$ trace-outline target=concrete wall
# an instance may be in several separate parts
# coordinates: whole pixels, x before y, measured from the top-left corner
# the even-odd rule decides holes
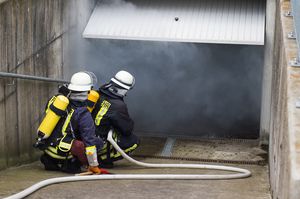
[[[272,82],[271,103],[271,111],[270,140],[269,144],[270,148],[269,160],[270,166],[270,174],[271,190],[273,198],[278,199],[299,199],[300,195],[300,127],[299,119],[300,117],[300,109],[297,109],[295,105],[296,99],[300,97],[300,68],[295,68],[290,66],[289,62],[297,53],[296,41],[287,38],[287,33],[293,31],[293,17],[284,17],[284,13],[290,9],[290,1],[277,1],[275,37],[274,50],[272,51],[273,55]]]
[[[64,77],[63,70],[68,67],[65,63],[65,59],[68,46],[68,34],[80,16],[77,11],[84,4],[94,5],[96,1],[62,0],[2,0],[0,3],[0,72],[7,72],[63,79]],[[47,100],[56,90],[56,84],[25,80],[6,78],[0,78],[0,169],[37,159],[37,151],[32,146],[35,140],[36,134],[36,130],[43,115],[44,106]],[[93,6],[88,6],[89,12]]]
[[[261,115],[260,122],[260,139],[262,145],[268,145],[269,141],[270,128],[272,120],[271,119],[271,105],[270,100],[271,102],[272,88],[272,73],[274,61],[273,57],[274,57],[273,50],[274,52],[275,26],[275,20],[277,4],[276,0],[266,0],[266,27],[265,40],[264,65],[263,69],[262,90]]]

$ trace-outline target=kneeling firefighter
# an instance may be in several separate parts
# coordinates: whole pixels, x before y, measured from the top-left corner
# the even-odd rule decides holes
[[[98,174],[106,172],[98,167],[97,150],[100,150],[103,146],[103,141],[95,136],[95,126],[91,114],[88,110],[86,104],[88,96],[88,93],[91,89],[93,84],[93,80],[90,74],[86,72],[79,72],[74,74],[73,75],[69,85],[64,87],[61,93],[51,98],[48,103],[46,109],[46,114],[38,130],[38,140],[35,146],[44,152],[40,159],[44,165],[46,170],[59,170],[70,173],[76,173],[81,172],[81,166],[88,166],[88,170]]]
[[[133,134],[134,122],[129,115],[128,110],[123,98],[124,98],[129,90],[132,89],[135,83],[135,78],[129,73],[125,71],[119,71],[111,80],[110,82],[100,87],[98,91],[100,96],[100,100],[98,100],[92,112],[92,114],[96,127],[96,135],[102,138],[104,142],[104,146],[98,154],[98,158],[101,166],[105,168],[109,168],[113,167],[113,162],[122,158],[121,154],[115,151],[109,142],[106,141],[109,130],[112,129],[115,131],[113,136],[119,146],[127,153],[129,153],[136,149],[139,143],[139,139]]]

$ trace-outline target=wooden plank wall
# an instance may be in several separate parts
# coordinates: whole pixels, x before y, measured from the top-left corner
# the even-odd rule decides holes
[[[66,7],[74,1],[58,0],[8,0],[0,5],[0,71],[56,78],[63,79],[63,35],[68,28],[68,24],[63,22],[63,16],[65,15]],[[55,92],[57,84],[34,81],[6,78],[0,78],[0,169],[19,164],[36,160],[38,152],[31,146],[35,142],[36,130],[43,115],[43,111],[44,105],[51,94]]]

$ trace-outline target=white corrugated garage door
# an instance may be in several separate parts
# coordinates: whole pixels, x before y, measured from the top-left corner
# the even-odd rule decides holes
[[[132,0],[128,1],[114,0],[102,0],[97,5],[83,33],[83,38],[97,38],[114,39],[137,40],[168,41],[206,43],[244,44],[257,45],[264,45],[265,15],[265,0]]]

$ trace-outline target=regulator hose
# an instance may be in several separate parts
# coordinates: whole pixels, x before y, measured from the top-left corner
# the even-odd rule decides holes
[[[190,174],[126,174],[104,175],[78,176],[62,177],[52,178],[39,182],[24,190],[18,193],[5,198],[6,199],[18,199],[23,198],[38,190],[43,187],[53,184],[67,182],[80,181],[103,180],[217,180],[234,179],[245,178],[251,176],[251,172],[248,170],[235,167],[223,166],[214,165],[198,164],[160,164],[146,163],[135,160],[128,156],[117,144],[112,137],[112,130],[110,130],[107,139],[120,154],[126,159],[132,163],[145,167],[160,168],[179,168],[202,169],[221,170],[225,171],[236,172],[238,173],[232,174],[213,175],[197,174],[192,175]]]

